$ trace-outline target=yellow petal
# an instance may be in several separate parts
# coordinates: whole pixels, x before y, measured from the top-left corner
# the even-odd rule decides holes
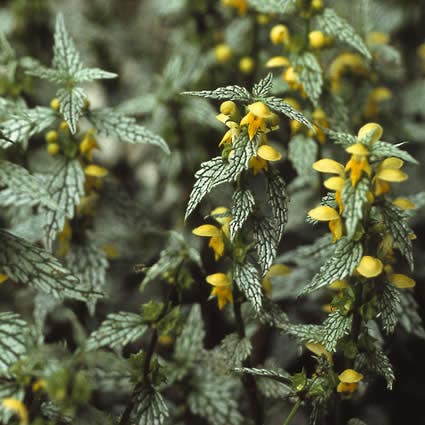
[[[224,101],[220,106],[220,112],[223,114],[228,116],[234,114],[232,113],[236,112],[237,108],[236,104],[232,101]]]
[[[313,209],[308,212],[308,215],[312,218],[319,221],[327,221],[339,219],[339,215],[337,211],[334,209],[328,206],[320,206]]]
[[[360,143],[357,143],[352,145],[347,148],[346,149],[347,152],[356,155],[362,156],[366,156],[370,153],[369,152],[366,146]]]
[[[363,378],[362,374],[352,369],[346,369],[338,376],[340,381],[347,384],[356,383],[360,382]]]
[[[86,166],[84,170],[85,174],[92,177],[104,177],[108,174],[108,170],[106,168],[93,164]]]
[[[337,387],[337,392],[342,393],[352,393],[356,391],[358,387],[358,384],[356,383],[348,383],[340,382]]]
[[[258,101],[248,105],[247,109],[251,112],[256,116],[262,118],[270,118],[272,115],[272,113],[268,106],[263,103],[264,102]]]
[[[356,269],[359,274],[367,278],[371,278],[377,276],[382,273],[383,267],[381,260],[371,256],[363,256],[359,264]]]
[[[392,203],[398,207],[403,210],[411,210],[416,208],[416,205],[408,199],[404,198],[398,198],[392,201]]]
[[[208,246],[211,247],[214,252],[215,260],[218,261],[222,256],[224,254],[225,246],[223,238],[221,236],[217,237],[212,237],[209,242]]]
[[[204,224],[192,230],[192,233],[198,236],[205,237],[219,237],[221,236],[221,232],[219,228],[213,225],[208,224]]]
[[[0,273],[0,284],[6,281],[7,279],[8,281],[8,275]]]
[[[220,287],[228,286],[231,284],[229,280],[227,275],[223,273],[214,273],[216,274],[207,275],[206,280],[210,285]]]
[[[329,189],[331,190],[338,191],[342,191],[342,190],[344,186],[344,180],[342,177],[336,176],[334,177],[332,177],[324,181],[324,186]]]
[[[395,286],[401,289],[408,288],[413,288],[416,284],[415,280],[414,280],[407,276],[403,274],[390,274],[388,277],[389,281]]]
[[[275,264],[273,265],[272,265],[267,273],[267,276],[272,277],[284,275],[287,275],[291,273],[291,269],[287,266],[283,264]]]
[[[249,125],[255,118],[254,114],[251,112],[250,112],[244,116],[241,120],[240,122],[240,126]]]
[[[324,346],[318,343],[306,343],[305,345],[307,349],[315,354],[320,357],[321,356],[325,356],[330,364],[333,364],[332,356],[330,352],[326,350]]]
[[[289,60],[286,57],[282,56],[275,56],[277,57],[273,57],[267,61],[266,66],[266,67],[271,68],[278,67],[282,67],[289,66],[290,64]]]
[[[335,290],[341,290],[349,287],[349,286],[346,280],[337,280],[328,285],[329,288]]]
[[[341,176],[344,175],[344,166],[336,161],[332,159],[329,159],[325,158],[314,162],[312,168],[319,172],[325,173],[336,174],[337,174]]]
[[[388,169],[383,169],[378,172],[377,174],[377,178],[389,182],[402,182],[406,180],[407,180],[408,176],[407,174],[397,169],[393,169],[387,168]]]
[[[383,129],[379,124],[375,123],[368,123],[361,127],[358,133],[358,139],[361,140],[365,138],[370,132],[372,132],[371,141],[372,143],[379,140],[382,136],[383,132]]]
[[[373,101],[381,102],[389,99],[392,97],[392,93],[388,88],[384,87],[377,87],[369,94],[369,98],[375,100]]]
[[[404,162],[404,161],[398,158],[394,157],[389,157],[382,161],[380,165],[380,169],[399,169],[403,166]]]
[[[2,403],[3,407],[12,411],[19,417],[20,421],[20,425],[28,425],[29,421],[29,417],[27,408],[23,402],[17,399],[13,398],[3,398]]]
[[[277,161],[281,159],[282,157],[280,153],[272,147],[268,145],[262,145],[258,148],[257,152],[257,156],[258,156],[263,159],[269,161]]]

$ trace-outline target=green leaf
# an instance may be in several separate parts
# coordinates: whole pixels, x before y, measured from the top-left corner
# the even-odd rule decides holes
[[[378,316],[382,324],[384,331],[388,334],[393,333],[397,324],[399,319],[398,316],[400,301],[399,291],[390,283],[385,281],[384,285],[378,299]]]
[[[236,400],[236,396],[234,386],[230,380],[215,374],[211,371],[203,368],[205,370],[199,371],[194,383],[194,387],[187,400],[187,404],[191,412],[207,420],[210,424],[219,425],[240,425],[244,422],[238,410],[238,404]]]
[[[255,97],[262,97],[267,96],[270,92],[272,88],[273,80],[273,74],[268,72],[267,76],[262,79],[254,85],[252,91],[252,95]]]
[[[346,316],[342,315],[339,311],[336,311],[329,314],[329,315],[323,324],[323,339],[322,343],[327,350],[331,352],[335,352],[339,340],[344,336],[350,332],[352,323],[352,316]]]
[[[376,349],[369,358],[372,357],[371,361],[369,363],[375,371],[386,379],[387,383],[387,389],[392,391],[394,380],[395,382],[395,376],[393,368],[389,359],[382,349],[378,347]]]
[[[263,13],[280,14],[287,14],[295,12],[296,0],[248,0],[249,5],[259,12]]]
[[[279,230],[277,224],[272,216],[262,216],[255,219],[253,226],[253,233],[255,244],[255,248],[257,252],[258,260],[263,276],[265,275],[275,260],[278,246],[280,241],[279,234]]]
[[[345,148],[350,146],[356,143],[358,143],[358,141],[356,137],[348,133],[334,131],[332,130],[326,129],[325,131],[328,136],[332,140],[336,143],[341,145]]]
[[[6,206],[12,205],[17,206],[41,204],[57,210],[57,206],[44,186],[44,181],[38,177],[30,174],[26,169],[18,165],[8,161],[0,160],[0,187],[7,187],[7,189],[0,191],[1,205]]]
[[[257,312],[261,311],[262,305],[262,288],[258,273],[256,267],[248,262],[244,264],[235,264],[233,271],[233,278],[235,282],[238,287],[246,297],[248,301],[252,304],[254,308]]]
[[[201,201],[212,189],[221,184],[235,181],[242,172],[247,169],[250,158],[256,155],[258,140],[257,136],[253,140],[249,140],[247,133],[243,131],[233,143],[233,148],[227,159],[221,157],[216,157],[208,161],[201,164],[201,168],[195,173],[195,183],[191,192],[185,216],[186,220]]]
[[[418,161],[407,152],[399,148],[403,143],[398,144],[394,145],[393,144],[381,141],[378,141],[370,145],[369,150],[370,150],[370,154],[378,159],[383,159],[389,157],[396,157],[408,162],[415,164],[418,164]]]
[[[311,282],[303,289],[302,294],[305,294],[316,290],[328,285],[336,280],[341,280],[352,274],[355,269],[358,265],[363,254],[363,248],[361,243],[352,241],[346,237],[342,237],[336,244],[336,248],[331,258],[328,259],[322,266],[317,274],[313,278]]]
[[[53,66],[57,69],[66,73],[71,76],[83,68],[80,58],[79,52],[78,52],[72,39],[68,33],[65,26],[64,19],[62,14],[58,14],[56,22],[54,37],[54,53]]]
[[[230,100],[245,103],[251,102],[252,98],[249,92],[245,88],[235,85],[214,89],[216,90],[211,91],[204,90],[200,91],[184,92],[180,94],[184,95],[197,96],[206,98],[222,100]]]
[[[311,52],[305,52],[295,57],[294,64],[296,70],[299,76],[299,80],[308,96],[314,105],[316,106],[322,92],[323,82],[322,69],[316,57]]]
[[[222,363],[225,364],[227,369],[235,368],[242,366],[243,361],[247,359],[250,355],[252,350],[252,345],[250,339],[246,337],[242,338],[236,333],[232,333],[228,335],[221,341],[219,349],[219,353],[222,358]]]
[[[355,186],[353,186],[350,179],[345,180],[344,186],[342,192],[342,201],[344,208],[342,215],[345,219],[344,223],[348,238],[353,238],[357,230],[359,224],[363,218],[366,206],[368,202],[367,194],[370,190],[370,183],[368,178],[364,177],[359,180]]]
[[[21,401],[23,401],[25,393],[14,380],[8,380],[0,377],[0,400],[7,398],[12,398]],[[8,424],[10,419],[14,413],[13,411],[4,407],[2,403],[0,403],[0,423]]]
[[[279,382],[285,383],[289,383],[291,378],[289,374],[282,369],[268,369],[254,368],[243,367],[239,368],[234,368],[231,372],[238,374],[248,374],[253,376],[260,377],[270,378],[271,380],[275,380]]]
[[[247,189],[237,189],[234,193],[232,197],[232,205],[231,212],[232,220],[230,223],[230,237],[232,241],[237,233],[242,227],[252,212],[254,208],[255,202],[254,197],[251,191]]]
[[[408,261],[410,268],[413,272],[414,267],[414,263],[412,243],[410,237],[413,233],[413,231],[409,226],[408,221],[408,217],[404,211],[400,209],[395,205],[389,202],[383,204],[379,210],[382,215],[383,223],[387,231],[392,237],[394,241],[394,245]]]
[[[0,313],[0,375],[6,377],[10,376],[9,372],[9,368],[27,353],[30,335],[28,323],[21,319],[21,318],[18,314],[10,312]]]
[[[126,116],[111,108],[104,108],[90,111],[87,117],[97,131],[106,135],[118,137],[120,140],[137,144],[151,144],[160,147],[165,153],[169,154],[170,152],[169,148],[163,138],[155,134],[146,128],[138,124],[137,123],[135,118]]]
[[[338,16],[334,10],[330,8],[325,8],[322,14],[318,15],[316,19],[317,21],[315,26],[327,35],[334,37],[338,40],[348,44],[365,56],[368,60],[372,59],[371,53],[361,38],[346,20]]]
[[[294,324],[288,323],[284,331],[290,336],[296,339],[298,343],[303,345],[307,343],[322,343],[323,337],[324,329],[322,325],[312,325]]]
[[[53,201],[58,205],[60,209],[46,209],[46,218],[44,227],[46,234],[46,243],[48,247],[51,247],[52,242],[56,237],[57,232],[62,230],[65,222],[65,218],[72,219],[74,216],[75,208],[80,202],[81,197],[84,195],[84,183],[85,177],[80,163],[77,159],[69,160],[63,157],[58,157],[55,166],[53,173],[49,177],[46,186],[47,191],[49,192]]]
[[[64,88],[57,91],[56,95],[60,103],[60,112],[63,116],[64,120],[68,123],[69,128],[72,134],[75,134],[77,131],[77,126],[82,113],[85,101],[87,97],[86,91],[79,87],[72,87],[74,88],[66,89]]]
[[[261,100],[273,110],[283,114],[289,118],[297,121],[303,124],[314,131],[314,128],[311,122],[301,113],[295,110],[292,106],[285,102],[281,98],[270,96],[272,97],[266,97]]]
[[[316,160],[318,153],[318,144],[311,138],[302,134],[297,134],[291,138],[288,147],[288,157],[297,172],[298,176],[302,177],[307,182],[314,181],[316,175],[312,169],[312,165]]]
[[[73,76],[73,80],[77,83],[81,83],[94,81],[100,79],[112,79],[117,77],[117,74],[113,73],[97,68],[84,68],[77,71]]]
[[[10,147],[14,143],[21,143],[26,144],[30,137],[41,132],[52,125],[57,118],[56,113],[50,108],[40,107],[36,107],[32,109],[24,109],[19,112],[14,114],[0,125],[1,134],[10,140],[0,139],[0,146],[4,148]]]
[[[92,333],[86,342],[85,347],[86,350],[95,350],[102,347],[121,348],[130,343],[142,337],[147,329],[147,325],[144,322],[142,317],[138,314],[126,312],[118,312],[109,314],[97,330]]]
[[[79,283],[78,279],[74,276],[50,253],[34,245],[3,230],[0,233],[0,239],[3,249],[0,253],[0,268],[4,274],[8,275],[12,279],[35,288],[40,291],[50,294],[59,299],[72,298],[86,302],[104,296],[102,294],[92,291]]]
[[[168,408],[161,394],[157,390],[150,386],[145,386],[141,392],[139,393],[135,402],[134,416],[135,420],[135,425],[163,425],[168,417],[169,413]]]
[[[176,339],[174,357],[179,363],[192,367],[194,362],[198,361],[202,355],[203,347],[203,343],[205,336],[205,332],[204,325],[199,304],[194,304],[180,334]]]
[[[419,310],[419,306],[413,295],[410,291],[404,290],[399,292],[400,300],[398,307],[398,312],[399,322],[407,332],[417,336],[422,339],[425,339],[425,331],[422,320],[418,312]]]
[[[108,261],[104,252],[92,243],[82,245],[72,244],[71,248],[66,257],[66,264],[69,269],[80,281],[80,283],[91,291],[98,293],[104,293],[106,281],[106,272],[108,265]],[[96,300],[89,300],[88,305],[91,314],[94,314]]]
[[[289,198],[287,194],[285,182],[284,181],[276,169],[270,166],[266,174],[268,184],[266,194],[267,203],[271,206],[271,213],[273,217],[276,231],[276,238],[280,243],[288,218],[287,214],[288,210],[288,204]]]

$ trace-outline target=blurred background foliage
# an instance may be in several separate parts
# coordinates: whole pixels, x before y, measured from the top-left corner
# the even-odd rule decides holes
[[[2,0],[0,4],[0,31],[8,42],[0,40],[0,96],[13,99],[23,96],[29,106],[47,105],[54,96],[51,86],[23,73],[21,58],[29,56],[50,64],[55,16],[61,11],[86,64],[117,73],[119,78],[90,84],[87,88],[92,106],[115,106],[164,138],[172,149],[169,157],[155,147],[120,144],[108,137],[99,137],[100,150],[95,154],[96,160],[110,170],[110,181],[103,187],[102,202],[115,206],[101,217],[94,231],[97,239],[114,248],[106,278],[107,297],[98,301],[94,316],[82,303],[74,301],[50,307],[44,327],[46,342],[61,342],[73,352],[109,313],[122,310],[138,312],[141,303],[163,296],[168,285],[157,281],[142,292],[138,290],[147,266],[153,264],[167,245],[170,229],[185,233],[191,246],[200,247],[202,242],[190,236],[190,231],[217,205],[229,205],[230,195],[225,188],[213,193],[203,207],[184,224],[184,212],[198,165],[217,153],[217,145],[223,134],[223,126],[216,118],[219,102],[179,95],[183,91],[212,89],[232,84],[250,87],[268,72],[265,63],[278,52],[269,39],[270,28],[282,22],[295,34],[303,29],[300,20],[291,16],[264,15],[251,8],[245,14],[214,0],[65,0]],[[425,319],[425,242],[424,200],[414,196],[424,190],[425,130],[425,4],[413,0],[357,1],[339,0],[329,2],[367,41],[371,33],[378,32],[388,35],[387,42],[368,45],[375,57],[374,66],[366,76],[351,74],[344,77],[338,110],[346,123],[335,123],[354,133],[366,121],[377,121],[385,128],[385,141],[409,141],[405,147],[422,165],[408,167],[409,183],[401,189],[421,206],[414,220],[416,271],[415,297],[420,307],[421,318]],[[372,425],[400,425],[409,420],[424,421],[425,341],[398,329],[389,339],[388,345],[397,378],[393,391],[386,391],[383,379],[373,383],[359,399],[343,404],[343,417],[359,416]],[[282,122],[280,130],[273,135],[273,140],[285,157],[277,166],[289,185],[291,197],[288,226],[278,251],[287,262],[286,252],[315,240],[324,231],[305,222],[305,213],[320,201],[320,180],[312,173],[299,181],[296,164],[288,160],[288,143],[294,135],[288,121]],[[231,329],[231,323],[208,298],[204,275],[216,271],[212,252],[202,244],[203,270],[194,263],[190,264],[190,280],[180,301],[183,307],[200,302],[206,327],[206,348],[215,347]],[[294,270],[293,274],[273,280],[273,296],[295,322],[320,323],[325,316],[320,306],[329,302],[321,295],[300,299],[296,298],[298,286],[310,277],[307,270]],[[308,355],[300,356],[294,344],[278,331],[262,326],[253,334],[254,362],[259,365],[272,356],[283,369],[294,372],[311,362]],[[30,319],[34,307],[30,288],[1,285],[0,290],[0,311],[13,310]],[[28,161],[44,161],[45,142],[41,136],[32,138],[26,157]],[[111,405],[123,406],[126,400],[115,400],[113,392],[92,396],[93,405],[106,412]],[[266,424],[280,424],[288,409],[284,403],[270,402]],[[81,367],[60,350],[54,354],[38,353],[64,360],[62,382]],[[294,96],[277,74],[273,92]],[[330,48],[323,56],[328,65],[342,49]],[[378,86],[388,89],[382,99],[375,100],[371,94]],[[314,110],[306,99],[300,98],[303,112],[311,116]],[[319,143],[320,156],[334,151],[334,147]],[[2,223],[14,222],[7,209],[2,209]],[[171,351],[165,338],[159,352],[166,357]],[[105,353],[105,368],[112,364],[120,371],[126,366],[109,362]],[[306,416],[299,414],[293,424],[306,424]],[[138,348],[130,345],[123,351],[127,357]],[[199,417],[190,417],[190,423],[205,423]],[[86,383],[75,383],[85,389]]]

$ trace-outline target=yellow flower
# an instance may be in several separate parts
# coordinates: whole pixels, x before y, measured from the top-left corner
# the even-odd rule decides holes
[[[251,157],[248,164],[249,168],[253,170],[254,175],[258,174],[260,171],[268,169],[268,161],[279,161],[282,157],[280,153],[272,147],[266,144],[262,144],[257,150],[257,156]]]
[[[332,354],[327,350],[325,348],[322,344],[316,343],[306,343],[305,345],[307,349],[313,353],[318,356],[323,356],[327,359],[330,364],[333,364]]]
[[[362,176],[363,173],[366,173],[370,177],[372,172],[368,159],[369,152],[365,145],[357,143],[350,146],[345,150],[353,155],[347,163],[345,167],[345,171],[350,171],[350,176],[352,187],[356,185]]]
[[[383,132],[383,127],[376,123],[368,123],[363,126],[360,129],[358,133],[358,137],[359,141],[361,141],[367,136],[371,133],[371,143],[373,143],[379,140],[382,136]]]
[[[367,35],[366,40],[367,44],[371,46],[373,45],[388,44],[390,41],[390,37],[388,34],[381,32],[372,32]]]
[[[338,377],[340,381],[337,387],[337,392],[347,393],[351,393],[357,390],[358,384],[363,378],[362,374],[352,369],[345,369]]]
[[[319,49],[323,47],[327,44],[327,38],[323,32],[316,30],[315,31],[311,31],[308,35],[309,43],[310,47],[314,49]]]
[[[377,276],[381,274],[383,270],[383,265],[380,259],[370,256],[363,256],[360,261],[359,265],[357,266],[356,271],[361,275],[367,278],[372,278]]]
[[[8,275],[1,273],[0,274],[0,284],[3,283],[8,280],[9,276],[8,278]]]
[[[20,422],[18,423],[21,425],[28,425],[29,423],[29,416],[28,411],[26,407],[23,402],[17,399],[13,398],[4,398],[2,402],[4,408],[12,410],[19,418]]]
[[[72,236],[72,228],[68,220],[65,220],[64,226],[61,232],[58,233],[58,255],[62,257],[65,257],[68,252],[70,248]]]
[[[266,120],[271,119],[274,115],[271,111],[267,105],[260,101],[249,104],[247,108],[249,112],[241,119],[240,126],[248,125],[248,131],[249,139],[252,140],[258,131],[266,132],[267,126]]]
[[[367,100],[364,113],[365,117],[370,118],[374,118],[378,115],[379,103],[386,101],[392,97],[392,92],[388,88],[384,87],[378,87],[373,90],[370,93]]]
[[[334,290],[339,291],[343,289],[348,288],[349,286],[346,280],[337,280],[328,285],[329,288]]]
[[[192,233],[198,236],[203,237],[210,237],[209,246],[214,252],[216,262],[224,254],[225,246],[225,238],[229,238],[229,226],[231,219],[230,215],[227,208],[223,207],[217,207],[211,212],[211,216],[219,223],[221,224],[221,228],[214,225],[209,224],[205,224],[193,229]]]
[[[409,288],[413,288],[416,284],[415,280],[414,280],[407,276],[403,274],[392,273],[388,275],[388,279],[390,282],[392,284],[398,288],[402,289]]]
[[[323,1],[321,0],[312,0],[311,5],[312,9],[315,11],[320,11],[323,7]]]
[[[108,175],[108,170],[105,168],[98,165],[92,164],[89,165],[84,168],[84,171],[87,176],[99,178],[106,177],[104,176]]]
[[[233,52],[229,45],[223,43],[218,45],[217,45],[214,50],[215,57],[217,62],[221,64],[223,64],[229,61],[233,56]]]
[[[53,98],[55,99],[52,99],[50,103],[50,107],[55,111],[59,111],[60,105],[59,99],[57,98]]]
[[[375,190],[374,191],[376,196],[389,192],[390,188],[390,183],[402,182],[408,179],[407,174],[400,170],[404,163],[401,159],[393,157],[389,157],[382,161],[378,167],[377,172],[374,179]]]
[[[222,0],[222,4],[227,7],[231,7],[237,9],[240,15],[245,15],[248,7],[247,0]]]
[[[266,64],[266,67],[270,68],[281,67],[285,67],[290,66],[290,62],[289,59],[283,56],[276,56],[269,59]]]
[[[344,166],[338,162],[332,159],[329,159],[325,158],[315,162],[312,167],[317,171],[324,173],[337,174],[340,176],[344,176]]]
[[[242,57],[239,62],[239,68],[241,72],[245,74],[249,74],[253,71],[255,64],[253,58],[246,56],[247,57]]]
[[[93,131],[88,131],[81,142],[79,146],[80,151],[82,155],[86,156],[89,160],[92,160],[92,151],[99,146],[98,145],[93,133],[95,132]]]
[[[334,242],[338,240],[342,237],[343,231],[343,224],[340,216],[338,212],[334,208],[327,206],[319,206],[309,211],[308,215],[312,218],[319,221],[327,221],[329,222],[328,226],[333,236],[333,240]]]
[[[270,32],[270,40],[271,40],[273,44],[282,44],[280,43],[287,44],[289,41],[289,32],[288,28],[284,25],[280,24],[273,27]]]
[[[329,73],[332,85],[332,89],[335,91],[339,91],[341,88],[341,78],[348,72],[349,72],[363,76],[368,76],[368,70],[364,63],[362,58],[359,54],[353,53],[342,53],[334,59],[329,68]]]
[[[402,210],[411,210],[416,208],[416,205],[408,199],[404,198],[396,198],[396,199],[392,201],[392,203]]]
[[[56,143],[49,143],[47,147],[47,151],[51,156],[55,156],[59,153],[60,149],[60,146]]]
[[[262,285],[264,289],[266,294],[271,295],[272,291],[272,287],[271,278],[278,276],[281,276],[290,274],[290,268],[285,265],[281,264],[273,264],[263,278],[262,283]]]
[[[58,132],[55,130],[51,130],[47,132],[45,136],[45,139],[47,143],[55,143],[58,139]]]
[[[220,310],[223,309],[227,302],[233,303],[233,296],[231,287],[231,283],[227,275],[223,273],[216,273],[206,277],[207,282],[214,287],[211,292],[210,296],[216,296],[217,298],[218,306]]]

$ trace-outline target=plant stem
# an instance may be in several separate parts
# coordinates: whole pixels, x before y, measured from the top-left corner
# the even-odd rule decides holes
[[[256,425],[263,425],[264,421],[264,412],[258,396],[258,391],[256,381],[252,375],[244,375],[241,379],[243,386],[248,397],[252,416]],[[234,297],[235,300],[233,306],[237,330],[238,334],[240,338],[245,338],[246,334],[245,327],[241,312],[241,304],[239,291],[235,290]],[[249,358],[244,361],[243,366],[246,367],[252,367],[250,356]]]
[[[286,419],[283,424],[284,425],[289,425],[292,420],[295,416],[301,404],[301,399],[298,399],[296,403],[295,403]]]

